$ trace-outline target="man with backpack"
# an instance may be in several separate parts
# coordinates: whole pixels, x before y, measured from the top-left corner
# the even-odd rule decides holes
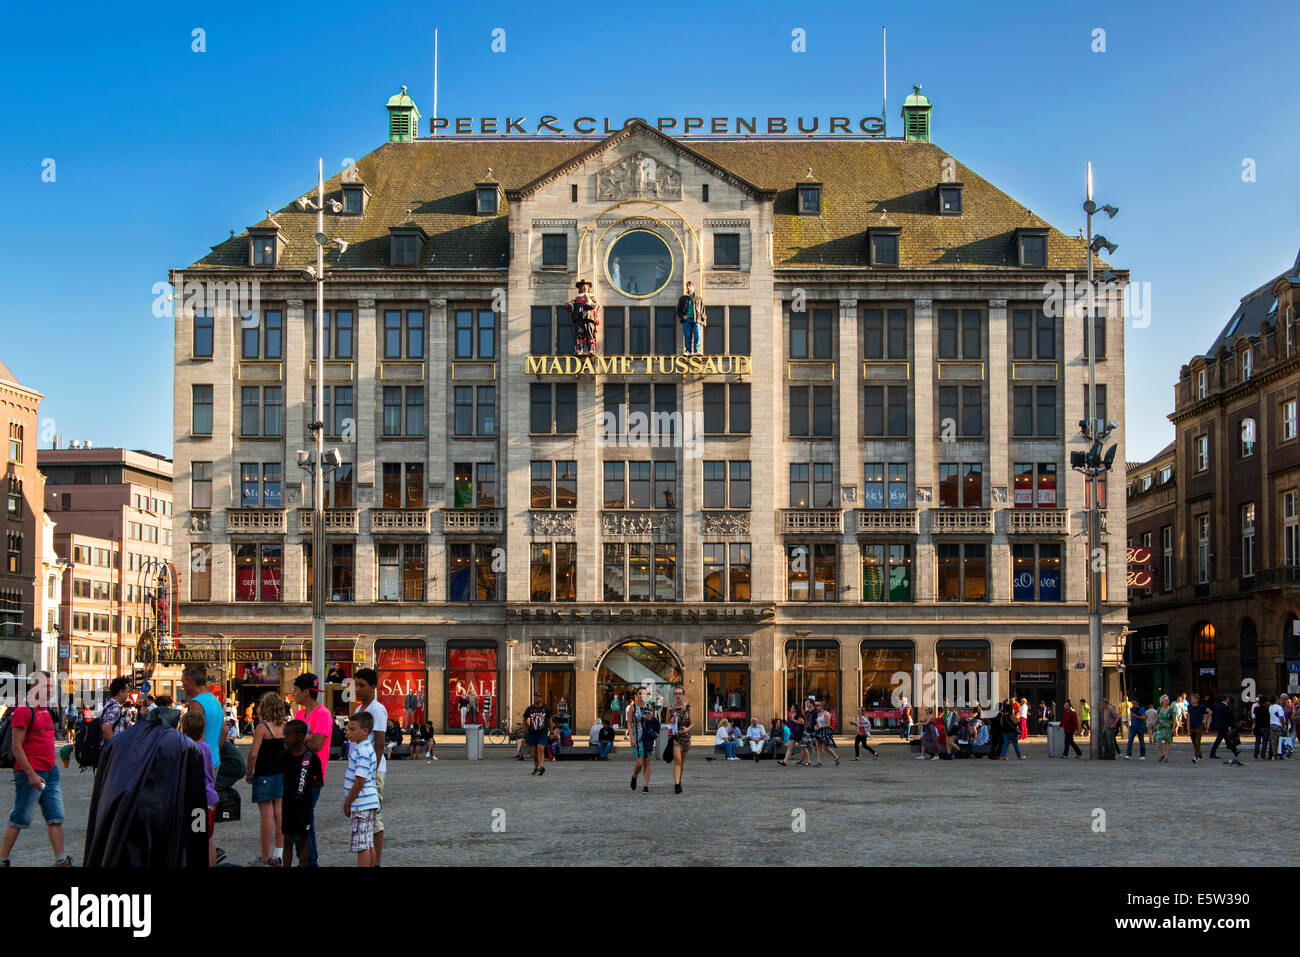
[[[106,703],[99,719],[103,741],[107,742],[117,733],[129,726],[130,722],[125,705],[131,689],[130,680],[120,675],[112,681],[109,687],[109,699]]]
[[[16,706],[7,714],[8,726],[0,730],[0,764],[13,768],[15,787],[14,807],[0,843],[0,867],[10,867],[9,857],[20,831],[31,826],[35,808],[38,802],[47,828],[47,835],[53,851],[55,867],[71,867],[72,860],[64,854],[63,835],[64,812],[54,742],[57,719],[48,706],[51,697],[52,681],[48,672],[38,671],[32,674],[25,704]]]

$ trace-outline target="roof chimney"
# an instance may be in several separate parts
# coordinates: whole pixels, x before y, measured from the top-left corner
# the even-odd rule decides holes
[[[407,87],[403,85],[400,93],[390,98],[387,104],[389,115],[389,142],[410,142],[416,138],[420,115],[415,103],[407,94]]]

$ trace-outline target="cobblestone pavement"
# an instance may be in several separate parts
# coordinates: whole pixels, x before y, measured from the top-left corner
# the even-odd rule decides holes
[[[1205,863],[1232,865],[1290,864],[1295,852],[1277,839],[1276,816],[1251,812],[1272,805],[1295,784],[1300,762],[1255,762],[1243,748],[1244,768],[1225,766],[1221,758],[1194,766],[1186,738],[1176,741],[1170,765],[1159,764],[1152,749],[1146,761],[1048,760],[1042,739],[1026,745],[1027,761],[919,761],[897,740],[883,743],[880,760],[853,762],[851,743],[841,749],[841,767],[783,768],[769,762],[706,760],[712,746],[697,744],[688,757],[683,795],[673,795],[670,765],[655,761],[649,796],[628,789],[633,761],[625,750],[606,762],[548,762],[543,777],[530,776],[531,765],[512,760],[512,750],[488,748],[488,760],[467,763],[459,746],[445,745],[441,761],[390,761],[386,782],[384,866],[672,863],[707,865],[945,865],[986,864],[1153,866],[1184,864],[1188,847],[1201,847]],[[322,865],[353,865],[342,806],[342,765],[335,762],[317,810]],[[92,777],[63,771],[68,851],[80,862]],[[258,852],[257,810],[242,782],[244,821],[217,827],[218,842],[238,865],[252,860]],[[21,837],[12,858],[15,866],[49,864],[49,848],[39,821]],[[12,785],[4,785],[0,812],[11,807]],[[1094,832],[1099,813],[1104,812],[1104,832]]]

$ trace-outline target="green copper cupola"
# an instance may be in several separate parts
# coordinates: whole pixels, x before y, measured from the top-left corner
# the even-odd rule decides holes
[[[930,142],[930,116],[932,105],[929,99],[920,92],[920,84],[914,86],[914,93],[907,97],[902,106],[901,115],[904,121],[904,140],[911,142]]]
[[[416,138],[420,115],[417,106],[407,94],[407,87],[403,85],[400,93],[390,98],[387,104],[389,115],[389,142],[410,142]]]

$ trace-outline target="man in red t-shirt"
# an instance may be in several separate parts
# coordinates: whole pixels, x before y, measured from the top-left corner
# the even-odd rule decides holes
[[[64,854],[63,829],[64,812],[54,745],[55,721],[48,707],[51,697],[52,678],[46,671],[33,672],[25,703],[15,707],[11,718],[12,746],[14,758],[15,803],[0,844],[0,867],[10,867],[9,856],[21,830],[30,827],[36,805],[40,806],[53,852],[55,866],[71,867],[71,858]]]

